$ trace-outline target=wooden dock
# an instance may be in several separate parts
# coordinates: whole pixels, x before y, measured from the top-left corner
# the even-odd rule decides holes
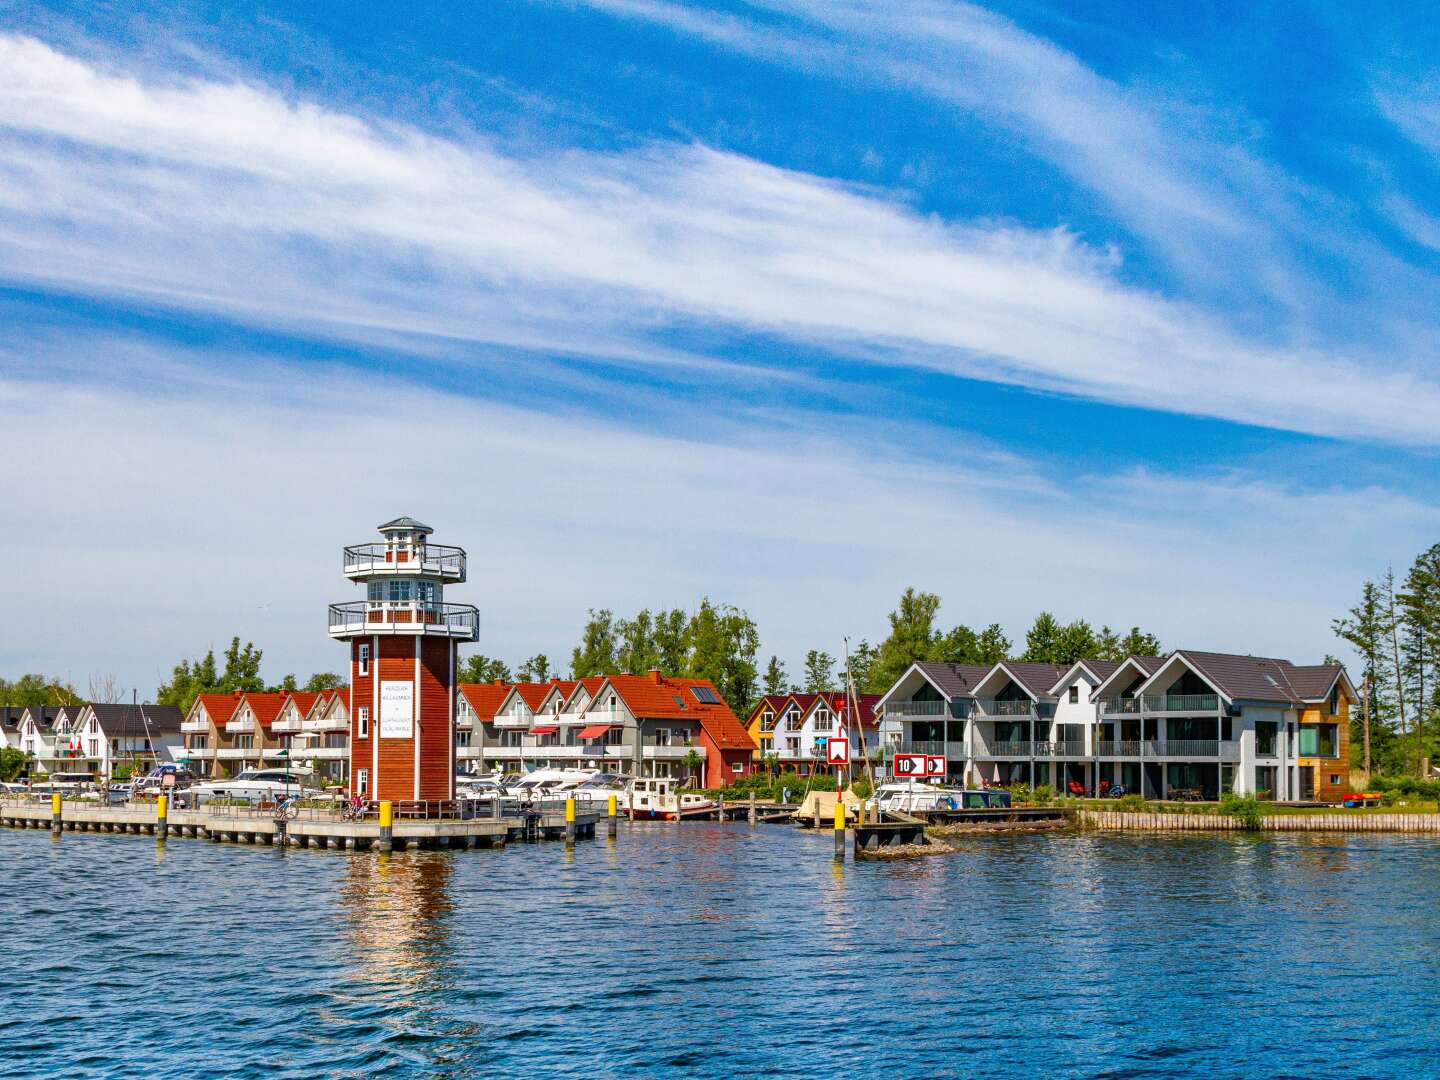
[[[360,851],[402,849],[465,849],[498,847],[512,841],[568,839],[565,811],[547,807],[499,817],[397,819],[386,829],[375,819],[344,821],[325,811],[303,811],[291,820],[281,817],[272,809],[229,807],[171,810],[161,820],[155,805],[110,807],[65,801],[57,817],[49,801],[0,800],[0,826],[75,832],[146,834],[161,839],[175,837],[234,843]],[[593,838],[604,814],[576,812],[574,838]]]

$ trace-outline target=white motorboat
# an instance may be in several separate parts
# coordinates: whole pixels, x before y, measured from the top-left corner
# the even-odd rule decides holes
[[[913,780],[882,784],[868,802],[869,806],[884,811],[896,811],[904,813],[921,813],[943,810],[974,809],[1010,805],[1010,794],[1002,789],[984,790],[947,787]]]
[[[304,782],[310,778],[310,771],[293,767],[288,770],[281,768],[261,768],[244,770],[234,778],[212,781],[191,786],[186,793],[197,805],[220,799],[235,799],[256,802],[278,802],[287,797],[320,798],[324,794],[321,790],[307,786]]]
[[[631,786],[623,810],[631,819],[676,820],[691,816],[705,816],[718,810],[718,803],[703,795],[678,792],[678,781],[671,778],[636,778]]]

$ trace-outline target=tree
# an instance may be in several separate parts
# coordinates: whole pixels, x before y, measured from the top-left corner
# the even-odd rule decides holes
[[[24,769],[29,756],[17,748],[7,746],[0,749],[0,782],[10,782],[16,779]]]
[[[318,672],[311,675],[302,689],[307,692],[317,692],[325,690],[337,689],[346,686],[347,678],[337,673],[327,672]]]
[[[978,663],[979,637],[970,627],[960,624],[939,638],[932,649],[929,659],[953,663]]]
[[[1035,619],[1026,636],[1026,648],[1024,654],[1019,658],[1023,661],[1042,663],[1061,663],[1057,658],[1062,647],[1062,626],[1049,611],[1042,611]]]
[[[520,682],[545,682],[553,675],[547,655],[541,653],[527,659],[521,664],[518,674]]]
[[[0,679],[0,705],[24,708],[29,707],[57,706],[77,702],[81,698],[75,687],[66,681],[49,677],[38,673],[27,673],[12,681]]]
[[[1164,652],[1160,641],[1156,635],[1141,630],[1138,626],[1133,626],[1120,644],[1122,654],[1117,658],[1121,660],[1128,656],[1163,656]]]
[[[689,621],[686,632],[689,656],[685,675],[706,679],[713,683],[734,712],[742,716],[748,714],[755,700],[758,676],[755,660],[759,644],[758,629],[747,613],[730,605],[714,605],[708,597],[702,599],[699,609]]]
[[[1404,669],[1401,657],[1400,640],[1400,623],[1397,606],[1397,596],[1395,591],[1393,570],[1388,568],[1380,586],[1380,598],[1391,649],[1391,659],[1400,737],[1404,745],[1409,743],[1408,737]],[[1405,753],[1405,768],[1409,767],[1407,749]]]
[[[654,620],[648,609],[643,609],[631,619],[622,619],[616,625],[616,634],[620,642],[616,660],[620,671],[638,674],[661,668],[659,651],[656,645]]]
[[[299,685],[296,678],[292,672],[285,675],[279,684],[272,686],[266,688],[268,692],[294,692],[299,690]]]
[[[873,692],[872,681],[876,659],[876,650],[866,639],[862,639],[849,654],[850,670],[858,691],[866,693]],[[889,690],[888,685],[884,689]]]
[[[930,659],[937,645],[935,622],[941,599],[934,594],[917,591],[909,586],[902,595],[897,609],[889,614],[891,633],[879,646],[870,674],[869,684],[874,693],[887,691],[915,661]]]
[[[765,671],[763,683],[763,690],[766,695],[779,695],[787,692],[787,673],[784,665],[777,656],[771,655]]]
[[[835,658],[827,652],[812,649],[807,652],[804,663],[805,671],[805,681],[804,688],[806,692],[816,694],[832,692],[835,688]]]
[[[481,653],[467,657],[457,669],[457,681],[467,683],[512,682],[512,677],[509,667],[499,659],[487,657]]]
[[[260,666],[263,652],[248,641],[242,649],[237,635],[225,651],[225,666],[220,678],[219,690],[257,692],[264,689],[265,685],[260,676]]]
[[[582,635],[582,643],[574,649],[572,655],[572,677],[578,679],[612,673],[617,670],[617,643],[613,612],[607,609],[596,610],[592,609]]]
[[[663,673],[674,675],[686,669],[688,658],[688,643],[687,639],[688,615],[682,608],[675,608],[668,611],[660,611],[656,613],[653,635],[653,645],[658,656],[657,665]]]
[[[120,684],[119,677],[113,673],[93,674],[89,677],[87,698],[88,702],[111,704],[120,702],[124,696],[124,691]]]
[[[999,624],[992,623],[981,632],[977,640],[976,662],[985,665],[993,665],[1009,658],[1012,646],[1010,639],[1005,635]]]

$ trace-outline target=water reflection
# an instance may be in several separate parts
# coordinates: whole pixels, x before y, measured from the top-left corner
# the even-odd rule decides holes
[[[352,944],[354,972],[360,979],[386,986],[429,990],[442,989],[453,980],[450,962],[456,951],[451,936],[452,901],[449,890],[453,864],[449,854],[418,852],[347,859],[340,896],[347,934]]]

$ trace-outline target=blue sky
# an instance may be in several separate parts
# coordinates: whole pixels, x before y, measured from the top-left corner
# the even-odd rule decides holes
[[[797,666],[804,649],[884,634],[884,614],[907,583],[940,592],[945,621],[1000,622],[1018,636],[1035,611],[1155,629],[1167,643],[1318,659],[1362,579],[1432,543],[1437,530],[1440,95],[1432,63],[1440,30],[1410,6],[874,3],[801,0],[691,6],[652,0],[488,4],[0,5],[0,382],[13,454],[0,491],[40,531],[10,528],[0,546],[34,567],[35,617],[0,627],[0,664],[86,676],[113,671],[147,691],[174,658],[241,632],[267,647],[271,675],[336,665],[319,613],[346,594],[333,551],[396,513],[416,514],[471,550],[487,654],[567,653],[589,606],[691,605],[703,593],[750,609],[770,650]]]

